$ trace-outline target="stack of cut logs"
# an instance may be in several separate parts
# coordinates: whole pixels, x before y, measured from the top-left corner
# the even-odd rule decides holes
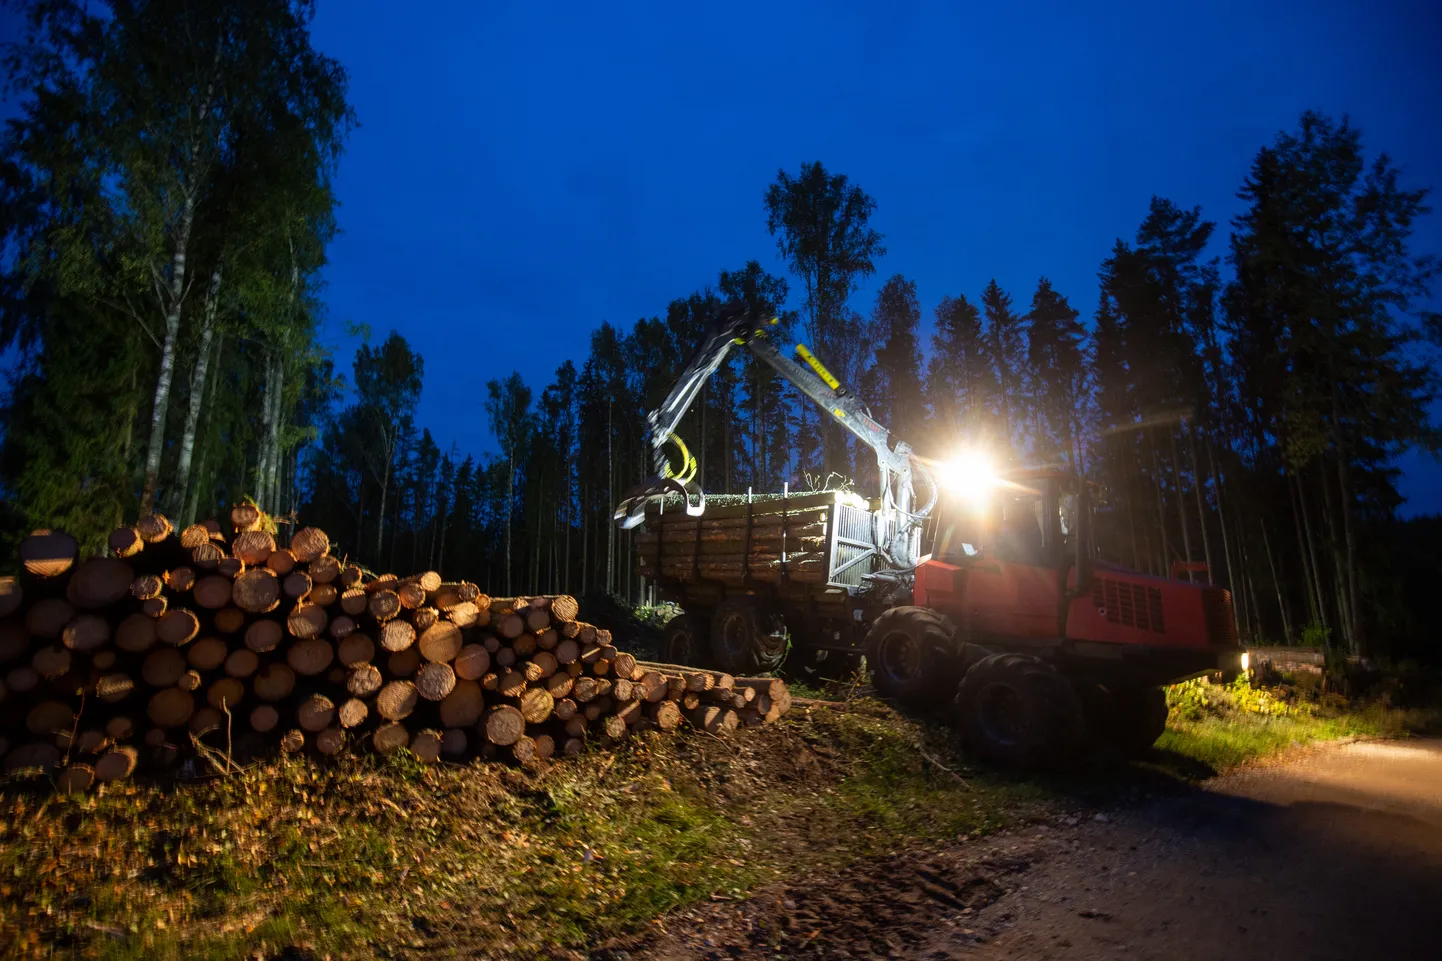
[[[834,505],[845,504],[865,509],[866,502],[852,494],[831,491],[785,497],[759,496],[748,502],[724,503],[721,498],[710,497],[704,518],[687,515],[677,500],[671,508],[648,510],[644,530],[634,536],[638,571],[643,576],[660,580],[699,581],[735,585],[751,582],[774,583],[785,581],[801,585],[822,584],[827,580],[828,529]]]
[[[64,791],[127,777],[140,765],[165,766],[198,752],[225,764],[274,749],[332,755],[362,744],[384,754],[407,748],[422,760],[507,757],[526,764],[582,751],[588,740],[609,744],[644,726],[673,731],[684,723],[717,735],[773,721],[791,706],[784,682],[640,661],[613,645],[610,633],[579,620],[578,604],[570,595],[492,599],[468,582],[445,583],[434,571],[408,577],[370,574],[331,555],[328,537],[315,527],[298,530],[282,548],[255,505],[241,504],[231,512],[232,538],[213,520],[178,531],[158,513],[112,533],[107,556],[79,560],[76,539],[59,531],[36,531],[21,544],[21,575],[0,578],[0,753],[5,771],[39,767],[51,771]]]

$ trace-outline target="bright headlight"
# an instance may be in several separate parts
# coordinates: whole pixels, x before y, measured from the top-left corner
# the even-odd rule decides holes
[[[984,502],[989,496],[996,482],[996,477],[990,460],[978,452],[965,452],[942,464],[938,473],[940,482],[949,491],[976,503]]]
[[[1248,651],[1243,651],[1240,660],[1240,668],[1243,673],[1249,672],[1250,668],[1250,656]]]

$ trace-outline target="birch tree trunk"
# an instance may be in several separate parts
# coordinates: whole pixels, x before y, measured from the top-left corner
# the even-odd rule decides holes
[[[185,511],[190,498],[190,475],[197,427],[206,391],[219,289],[221,281],[221,271],[218,266],[213,272],[206,299],[203,325],[196,363],[192,371],[187,413],[179,451],[172,507],[187,525],[191,518]]]
[[[188,246],[193,223],[195,202],[193,194],[187,194],[180,222],[172,259],[171,274],[165,312],[166,332],[162,347],[162,356],[153,402],[151,427],[145,464],[145,474],[140,513],[145,514],[154,511],[159,472],[164,446],[166,424],[181,320],[182,302],[184,297]]]
[[[193,476],[186,485],[184,505],[181,515],[184,526],[193,523],[200,506],[200,489],[205,477],[205,453],[207,445],[202,445],[200,454],[194,461]],[[211,372],[201,389],[207,394],[213,397],[218,387],[215,382],[219,380],[219,364]],[[222,331],[213,343],[212,352],[218,357],[224,353],[224,335]]]
[[[284,365],[283,352],[276,351],[273,358],[274,371],[272,407],[268,440],[270,449],[267,465],[267,479],[268,513],[279,514],[281,505],[279,493],[279,486],[281,451],[281,426],[283,415]]]

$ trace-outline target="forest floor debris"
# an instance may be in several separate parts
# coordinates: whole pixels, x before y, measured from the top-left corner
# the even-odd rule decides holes
[[[100,958],[336,958],[460,956],[586,958],[642,949],[684,914],[727,905],[825,871],[852,870],[859,878],[898,858],[922,871],[935,851],[1009,828],[1086,821],[1094,810],[1141,802],[1148,794],[1179,790],[1214,771],[1205,758],[1185,754],[1198,740],[1160,751],[1144,766],[1099,765],[1061,779],[1022,779],[968,767],[946,729],[903,717],[873,699],[857,698],[838,709],[800,703],[780,722],[731,741],[695,731],[672,737],[644,733],[619,747],[528,770],[495,763],[421,765],[408,755],[342,757],[325,764],[285,757],[225,776],[209,775],[162,784],[121,782],[80,797],[54,796],[49,784],[12,779],[0,788],[0,954],[44,957],[58,949]],[[1238,723],[1235,703],[1189,724]],[[1399,728],[1405,719],[1395,709],[1383,715]]]

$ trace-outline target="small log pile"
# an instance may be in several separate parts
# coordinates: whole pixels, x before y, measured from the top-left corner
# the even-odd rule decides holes
[[[843,503],[864,508],[866,501],[841,491],[787,496],[758,496],[739,503],[711,505],[716,498],[708,498],[707,514],[697,519],[682,511],[679,501],[648,510],[643,530],[634,536],[638,574],[649,578],[740,585],[749,582],[770,583],[821,584],[827,582],[830,533],[834,505]]]
[[[81,560],[75,539],[59,531],[35,531],[21,544],[19,576],[0,577],[0,756],[4,770],[44,768],[66,792],[128,777],[140,767],[165,768],[198,751],[229,760],[277,751],[332,756],[361,746],[384,754],[407,748],[423,761],[479,757],[531,764],[581,752],[589,742],[611,744],[644,727],[670,731],[686,725],[718,735],[774,721],[791,706],[784,682],[770,678],[740,678],[690,667],[643,662],[615,646],[609,632],[580,620],[577,602],[568,595],[492,598],[470,582],[446,582],[434,571],[407,577],[370,574],[335,557],[324,531],[304,527],[282,547],[255,505],[241,503],[231,512],[229,537],[214,520],[178,531],[158,513],[112,533],[106,555]]]

